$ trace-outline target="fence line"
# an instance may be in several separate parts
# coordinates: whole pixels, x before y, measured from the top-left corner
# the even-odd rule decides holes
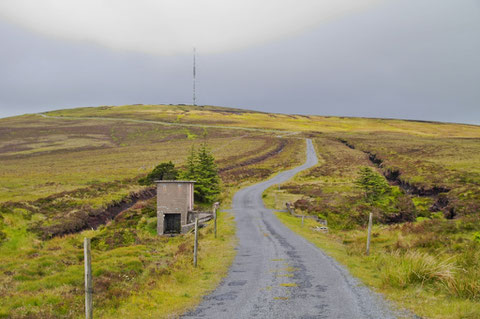
[[[311,219],[313,219],[323,225],[327,226],[327,220],[322,219],[317,216],[299,215],[295,213],[294,205],[292,203],[288,203],[287,201],[286,205],[288,212],[293,216],[298,218],[302,218],[302,226],[304,218]]]

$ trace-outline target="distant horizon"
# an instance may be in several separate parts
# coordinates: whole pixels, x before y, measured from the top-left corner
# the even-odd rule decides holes
[[[0,50],[0,117],[87,105],[155,104],[159,101],[170,101],[174,103],[192,103],[193,48],[196,47],[196,104],[227,105],[275,113],[396,119],[480,125],[480,45],[480,2],[472,0],[458,2],[431,0],[388,0],[296,1],[284,0],[261,2],[250,0],[241,2],[213,0],[211,8],[191,0],[192,7],[187,8],[175,1],[138,1],[133,4],[125,0],[100,2],[93,1],[75,2],[51,0],[51,10],[41,10],[42,3],[34,0],[0,2],[0,38],[6,50]],[[194,12],[191,19],[179,19]]]
[[[454,124],[463,125],[480,126],[480,122],[454,122],[424,119],[406,118],[382,117],[361,116],[330,114],[298,113],[276,112],[272,112],[260,110],[248,107],[206,104],[198,105],[197,103],[196,107],[209,106],[244,110],[270,114],[296,115],[303,116],[316,116],[327,117],[350,118],[367,119],[390,120],[395,120],[417,122],[423,123]],[[4,119],[18,116],[39,114],[56,111],[81,108],[97,108],[105,106],[111,106],[115,107],[122,106],[133,106],[137,105],[152,106],[164,105],[179,106],[193,106],[192,104],[182,103],[157,103],[153,104],[149,103],[134,103],[132,104],[104,104],[93,106],[81,106],[63,107],[39,111],[40,112],[33,112],[21,113],[4,116],[0,115],[0,119]]]

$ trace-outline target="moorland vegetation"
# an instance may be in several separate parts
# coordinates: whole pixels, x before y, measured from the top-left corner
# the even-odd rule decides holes
[[[119,317],[159,318],[179,314],[198,303],[202,295],[214,288],[226,273],[234,255],[234,226],[232,216],[219,211],[218,238],[213,238],[212,226],[208,225],[200,231],[199,268],[192,267],[193,238],[191,234],[175,237],[157,237],[156,232],[156,212],[153,186],[148,185],[147,176],[154,178],[159,173],[173,174],[172,165],[157,165],[170,162],[181,171],[189,166],[186,160],[191,154],[192,146],[199,145],[195,152],[194,167],[195,175],[200,162],[214,170],[218,169],[223,185],[221,194],[216,187],[209,195],[220,199],[227,208],[230,194],[242,184],[262,179],[285,167],[297,166],[302,160],[302,146],[290,138],[279,138],[272,133],[252,130],[239,131],[222,128],[189,127],[120,120],[76,119],[58,119],[34,115],[0,119],[0,292],[0,318],[77,318],[83,313],[83,237],[92,238],[92,249],[95,316],[104,318]],[[205,179],[211,182],[212,176],[206,175]],[[208,149],[203,145],[206,138]],[[200,142],[199,136],[206,136]]]
[[[294,202],[298,214],[316,215],[328,221],[329,234],[318,233],[309,219],[302,228],[298,219],[280,212],[278,216],[287,225],[324,249],[351,270],[353,274],[403,307],[425,317],[438,318],[479,318],[480,312],[479,299],[480,127],[472,125],[394,120],[274,114],[210,106],[137,105],[82,108],[0,119],[0,275],[0,316],[15,318],[74,318],[83,311],[81,238],[91,236],[96,274],[94,285],[99,289],[96,309],[102,317],[129,315],[148,317],[149,312],[161,317],[181,312],[197,303],[201,296],[216,285],[232,260],[234,243],[233,222],[227,213],[222,216],[223,238],[215,243],[208,226],[202,233],[200,269],[191,269],[191,237],[156,238],[151,186],[139,184],[158,163],[171,161],[174,167],[185,169],[194,157],[198,161],[200,147],[192,158],[191,149],[207,131],[208,146],[220,176],[221,192],[214,195],[227,207],[234,191],[243,185],[264,179],[279,171],[303,163],[306,137],[313,139],[319,158],[319,164],[279,187],[267,190],[265,200],[268,205],[284,211],[285,201]],[[370,211],[375,214],[371,255],[365,257],[366,225]],[[215,268],[210,253],[221,256]],[[201,278],[200,285],[193,287],[190,278]],[[211,183],[211,176],[198,177]]]
[[[285,201],[294,202],[298,214],[316,215],[329,222],[329,234],[320,234],[309,220],[305,228],[293,217],[280,213],[279,217],[289,226],[327,251],[340,261],[348,266],[351,271],[369,285],[384,293],[403,307],[412,310],[415,314],[428,318],[476,318],[480,316],[479,298],[480,287],[479,260],[480,243],[478,239],[480,228],[480,217],[478,207],[479,182],[476,164],[479,159],[480,144],[477,136],[465,137],[456,144],[457,138],[444,137],[402,136],[390,133],[370,135],[368,140],[370,147],[352,142],[366,137],[362,134],[349,133],[347,143],[346,136],[341,134],[314,139],[317,151],[322,161],[318,166],[298,176],[278,189],[269,189],[266,199],[270,205],[280,210]],[[371,211],[374,216],[374,223],[371,253],[369,257],[365,255],[368,216]]]

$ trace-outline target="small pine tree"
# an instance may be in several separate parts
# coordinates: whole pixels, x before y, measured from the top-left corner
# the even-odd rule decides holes
[[[198,166],[197,162],[198,162],[197,158],[197,154],[195,149],[193,145],[188,156],[186,160],[186,165],[185,169],[181,172],[181,179],[190,180],[194,180],[196,176],[197,166]]]
[[[213,156],[209,150],[207,144],[203,143],[197,152],[193,146],[187,160],[185,169],[181,174],[181,179],[195,180],[195,194],[197,201],[205,203],[211,203],[215,201],[220,191],[220,180],[218,174],[218,170]]]
[[[196,174],[197,182],[195,188],[199,190],[199,200],[203,202],[209,203],[214,202],[220,192],[220,180],[218,174],[218,169],[215,163],[215,160],[205,143],[201,145],[201,146],[197,154],[198,163],[197,170],[197,176]]]
[[[390,224],[415,220],[416,214],[416,208],[409,195],[403,194],[399,188],[390,186],[384,177],[375,171],[368,167],[364,167],[360,169],[360,175],[356,182],[357,186],[365,192],[365,202],[370,205],[370,209],[374,211],[381,222]]]
[[[365,193],[365,198],[368,203],[372,205],[376,205],[380,201],[382,201],[385,197],[391,193],[391,188],[387,181],[379,174],[371,169],[370,167],[362,167],[360,170],[360,174],[359,178],[355,182],[357,186],[361,188]]]

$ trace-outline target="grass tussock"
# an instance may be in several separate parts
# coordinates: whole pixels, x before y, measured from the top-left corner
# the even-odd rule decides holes
[[[458,268],[452,258],[446,260],[441,256],[433,256],[425,252],[413,251],[404,252],[397,250],[393,252],[376,256],[376,263],[380,271],[381,280],[384,285],[403,289],[413,284],[418,284],[422,285],[429,284],[439,284],[446,287],[452,286],[455,282],[455,276],[458,271]]]

